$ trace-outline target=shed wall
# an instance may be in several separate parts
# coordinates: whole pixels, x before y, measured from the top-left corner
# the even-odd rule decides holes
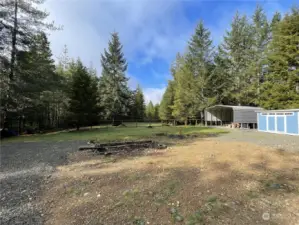
[[[261,114],[263,113],[258,113],[258,130],[261,131],[267,131],[267,116],[263,115]]]
[[[278,133],[294,135],[299,135],[299,112],[296,111],[292,112],[287,112],[287,113],[271,111],[271,113],[264,113],[260,112],[257,114],[258,122],[258,130],[261,131],[265,132]]]
[[[234,110],[234,114],[233,122],[238,123],[257,123],[257,112],[256,114],[255,110]]]
[[[292,134],[299,134],[299,125],[298,112],[294,112],[294,115],[292,116],[287,116],[286,119],[287,133]]]
[[[238,109],[227,107],[216,107],[218,108],[214,108],[205,110],[205,120],[208,121],[216,121],[240,123],[257,123],[257,114],[256,112],[257,108],[246,108]]]

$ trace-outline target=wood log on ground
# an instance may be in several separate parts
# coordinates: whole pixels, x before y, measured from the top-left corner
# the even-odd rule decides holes
[[[88,146],[81,146],[79,147],[79,151],[92,150],[102,151],[106,151],[106,148],[105,148],[101,146],[92,145]]]
[[[105,154],[105,152],[111,152],[116,153],[121,151],[128,152],[138,149],[142,150],[147,148],[151,148],[164,149],[168,147],[165,145],[159,144],[150,140],[146,140],[144,141],[136,141],[118,142],[110,143],[96,144],[84,146],[79,147],[79,151],[90,150]]]
[[[154,142],[150,140],[146,140],[144,141],[136,141],[118,142],[110,143],[96,144],[84,146],[80,146],[79,149],[79,151],[89,150],[106,151],[108,147],[109,148],[118,148],[139,147],[137,146],[143,147],[147,147],[147,148],[151,147],[154,143]]]
[[[141,141],[134,141],[118,142],[105,143],[101,144],[100,143],[95,145],[98,145],[96,146],[106,147],[122,145],[137,144],[149,144],[154,142],[151,140],[143,140]]]

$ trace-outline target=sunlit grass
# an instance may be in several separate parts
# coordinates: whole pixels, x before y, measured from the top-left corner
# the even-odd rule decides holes
[[[9,138],[2,140],[2,143],[13,142],[26,142],[49,141],[54,141],[77,140],[91,140],[104,141],[127,140],[131,140],[151,138],[157,134],[162,133],[166,135],[173,134],[210,134],[208,133],[215,134],[226,133],[227,130],[216,128],[212,128],[196,126],[157,126],[153,126],[153,128],[143,127],[112,127],[98,126],[91,129],[84,129],[77,131],[74,130],[70,131],[64,131],[56,132],[45,134],[38,134],[22,136]]]

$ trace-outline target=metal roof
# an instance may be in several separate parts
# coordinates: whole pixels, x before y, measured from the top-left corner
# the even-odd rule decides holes
[[[283,109],[279,110],[258,110],[255,112],[294,112],[295,110],[295,112],[299,111],[299,109]]]
[[[208,107],[207,110],[211,109],[222,108],[230,108],[234,110],[253,110],[257,111],[258,110],[262,111],[263,109],[260,107],[246,106],[242,106],[226,105],[213,105],[215,106]]]

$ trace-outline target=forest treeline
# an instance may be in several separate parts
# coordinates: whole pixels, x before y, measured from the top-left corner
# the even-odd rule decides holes
[[[182,54],[178,53],[175,61],[171,67],[172,80],[170,80],[160,105],[160,118],[164,120],[177,119],[184,121],[191,118],[199,118],[203,116],[204,109],[214,104],[258,106],[268,109],[282,109],[299,108],[299,8],[294,7],[284,16],[277,12],[272,18],[268,19],[262,7],[257,6],[253,15],[242,15],[237,12],[232,20],[230,28],[225,34],[223,40],[218,46],[214,47],[209,30],[205,27],[203,22],[199,22],[187,46],[187,50]]]
[[[118,121],[123,120],[151,120],[158,119],[158,105],[154,106],[151,101],[146,108],[142,89],[138,86],[136,90],[131,90],[128,86],[128,78],[126,77],[127,63],[123,53],[121,44],[117,33],[113,33],[107,47],[99,60],[102,67],[101,77],[92,66],[85,66],[80,59],[73,59],[68,56],[67,46],[63,50],[56,63],[53,58],[46,32],[59,29],[52,23],[45,23],[48,14],[41,10],[37,5],[43,1],[29,0],[5,0],[1,5],[0,21],[1,79],[1,127],[13,127],[21,132],[24,127],[41,130],[47,129],[86,126],[97,124],[102,120]]]
[[[46,129],[87,126],[97,124],[102,120],[120,121],[125,120],[164,120],[175,119],[179,121],[201,117],[205,108],[214,104],[231,104],[260,106],[273,109],[282,108],[299,108],[299,70],[298,66],[299,56],[299,8],[292,8],[290,12],[282,17],[278,12],[269,20],[261,7],[257,7],[255,13],[250,17],[237,13],[232,21],[230,30],[225,34],[223,42],[214,47],[209,30],[205,27],[203,22],[199,22],[192,37],[188,43],[186,52],[177,55],[175,61],[171,67],[172,80],[170,80],[160,105],[155,105],[150,101],[146,107],[142,90],[139,86],[134,90],[129,88],[126,73],[128,64],[123,53],[122,46],[118,33],[112,33],[110,40],[100,59],[102,70],[100,75],[92,66],[85,66],[80,59],[73,59],[68,56],[67,47],[63,50],[55,64],[46,31],[59,29],[53,24],[44,22],[48,15],[36,6],[41,1],[31,0],[7,0],[1,3],[0,24],[0,35],[1,111],[1,126],[16,127],[21,131],[25,127],[35,128],[41,130]]]

